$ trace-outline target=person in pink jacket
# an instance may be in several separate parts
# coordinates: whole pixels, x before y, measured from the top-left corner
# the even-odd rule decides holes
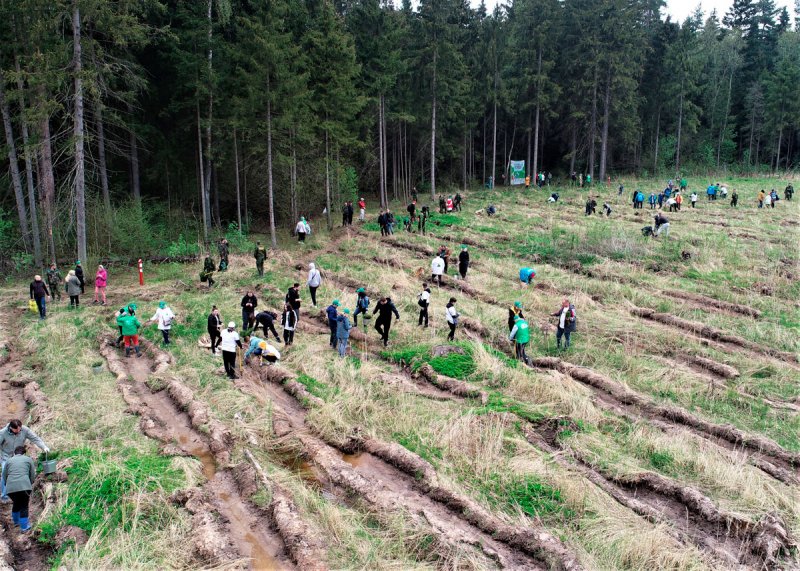
[[[97,304],[99,303],[104,306],[106,305],[106,296],[107,274],[107,270],[101,265],[99,265],[95,278],[95,291],[93,304]],[[99,297],[100,293],[102,296],[102,301],[100,301]]]

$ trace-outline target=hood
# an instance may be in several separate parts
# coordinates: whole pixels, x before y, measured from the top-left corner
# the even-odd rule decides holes
[[[309,263],[309,270],[314,270],[316,267],[314,263]]]

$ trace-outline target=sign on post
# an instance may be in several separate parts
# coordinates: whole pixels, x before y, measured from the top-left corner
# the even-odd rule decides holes
[[[525,160],[519,161],[510,161],[510,173],[511,185],[520,185],[524,184],[525,180]]]

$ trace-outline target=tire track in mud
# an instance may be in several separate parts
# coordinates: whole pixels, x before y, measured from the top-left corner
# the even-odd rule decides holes
[[[100,337],[100,351],[107,361],[109,368],[117,377],[117,384],[130,411],[140,417],[140,428],[144,434],[163,443],[162,452],[167,455],[190,455],[200,460],[206,483],[200,487],[178,492],[172,496],[174,502],[185,507],[192,515],[193,537],[195,553],[201,559],[198,563],[220,565],[229,564],[243,557],[250,560],[249,566],[253,569],[293,569],[293,565],[285,555],[286,549],[281,537],[260,521],[257,513],[239,493],[235,479],[226,466],[229,462],[233,439],[229,430],[211,416],[208,406],[200,401],[195,400],[192,391],[175,379],[169,381],[166,389],[154,393],[146,384],[152,374],[164,373],[170,358],[144,342],[143,358],[123,358],[112,345],[112,337]],[[200,432],[201,428],[209,433],[208,437]],[[214,517],[217,513],[221,522]]]
[[[433,528],[439,541],[453,549],[462,544],[475,546],[502,568],[541,569],[548,567],[559,569],[580,569],[577,560],[559,541],[541,529],[515,530],[468,499],[455,495],[438,485],[436,475],[428,463],[396,444],[381,442],[361,435],[354,429],[343,442],[327,441],[318,437],[304,421],[306,412],[302,405],[311,407],[325,405],[322,400],[309,394],[300,383],[293,382],[293,373],[278,367],[269,367],[258,371],[261,381],[252,380],[243,389],[264,402],[274,401],[278,413],[274,417],[274,430],[279,437],[289,437],[299,440],[308,459],[324,472],[327,480],[353,494],[373,509],[409,512],[415,524],[427,529]]]

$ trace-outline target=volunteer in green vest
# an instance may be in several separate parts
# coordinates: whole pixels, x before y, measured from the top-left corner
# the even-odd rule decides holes
[[[530,331],[527,321],[517,315],[514,320],[514,326],[509,335],[509,340],[514,341],[515,343],[515,353],[517,358],[527,364],[529,361],[525,350],[530,338]]]

